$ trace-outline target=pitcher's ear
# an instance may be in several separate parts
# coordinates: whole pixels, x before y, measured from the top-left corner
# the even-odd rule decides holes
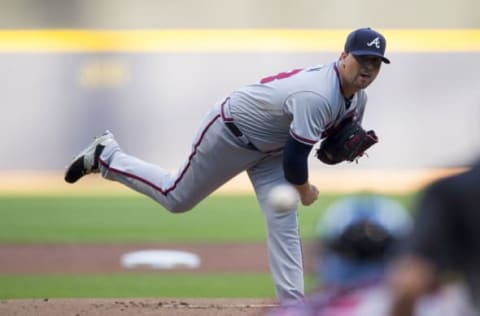
[[[344,60],[347,58],[348,54],[349,53],[343,52],[342,52],[339,59],[339,62],[342,67],[346,67],[345,66]]]

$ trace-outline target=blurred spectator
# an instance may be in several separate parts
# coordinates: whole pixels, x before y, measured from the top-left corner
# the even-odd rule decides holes
[[[358,308],[363,296],[375,289],[381,282],[391,253],[396,243],[406,235],[410,227],[410,218],[406,211],[397,203],[381,196],[359,195],[341,199],[330,206],[320,220],[317,227],[318,235],[316,250],[316,269],[318,281],[321,286],[315,293],[305,299],[303,303],[294,306],[281,308],[273,312],[274,316],[287,315],[349,315]]]
[[[432,292],[441,283],[450,283],[459,279],[465,282],[468,288],[468,299],[475,305],[476,313],[465,311],[455,314],[447,314],[443,311],[441,315],[480,315],[480,166],[480,161],[469,170],[463,173],[436,181],[425,190],[418,204],[415,220],[415,227],[407,245],[406,253],[399,258],[393,268],[389,277],[394,297],[391,315],[396,316],[407,316],[414,315],[414,311],[420,297]]]
[[[392,297],[385,279],[387,269],[394,253],[411,232],[412,224],[410,216],[400,204],[385,197],[373,195],[358,195],[339,200],[329,207],[318,223],[318,238],[316,268],[319,288],[301,303],[293,306],[282,307],[272,312],[270,316],[351,316],[387,316],[391,309]],[[415,316],[460,315],[464,316],[469,314],[456,314],[458,310],[467,311],[463,289],[452,286],[423,297],[415,309]]]
[[[319,221],[317,229],[318,242],[317,265],[317,275],[323,287],[349,287],[361,283],[368,283],[373,280],[377,280],[383,275],[389,258],[396,243],[405,237],[411,226],[411,220],[405,209],[395,201],[380,196],[366,195],[359,195],[341,199],[330,206]]]

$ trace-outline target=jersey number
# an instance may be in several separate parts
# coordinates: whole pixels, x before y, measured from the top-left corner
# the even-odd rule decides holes
[[[271,82],[275,80],[284,79],[292,76],[298,73],[304,69],[299,68],[301,69],[295,69],[288,72],[282,72],[278,74],[266,77],[262,79],[261,79],[260,83],[263,84]]]

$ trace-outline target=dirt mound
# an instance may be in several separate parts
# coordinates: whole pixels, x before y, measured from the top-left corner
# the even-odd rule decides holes
[[[0,301],[0,315],[25,315],[48,316],[62,316],[66,315],[85,316],[110,316],[125,315],[148,316],[170,316],[174,315],[183,316],[250,316],[265,315],[270,310],[276,306],[275,302],[264,300],[250,299],[141,299],[54,299],[4,300]]]

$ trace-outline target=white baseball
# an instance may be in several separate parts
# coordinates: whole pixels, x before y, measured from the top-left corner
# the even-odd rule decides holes
[[[293,186],[287,184],[283,184],[272,188],[267,197],[267,202],[270,208],[271,208],[276,212],[285,212],[290,211],[296,208],[299,200],[298,194],[296,190]]]

